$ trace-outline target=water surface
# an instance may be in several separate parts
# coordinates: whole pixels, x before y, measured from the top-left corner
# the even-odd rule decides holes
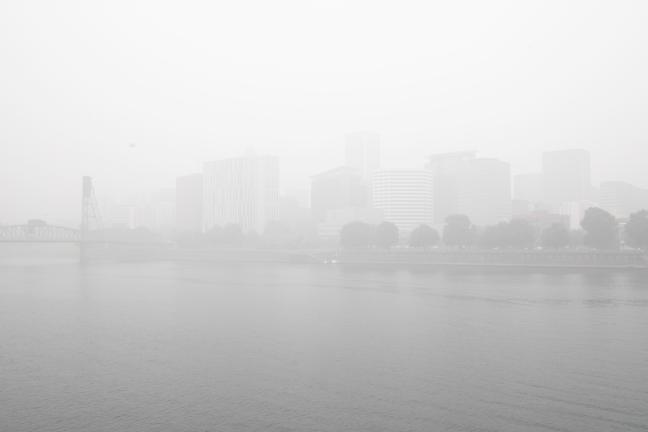
[[[67,258],[30,260],[0,254],[0,430],[5,431],[614,431],[648,431],[648,279],[644,274],[600,272],[578,273],[382,271],[378,269],[346,269],[333,266],[219,265],[195,263],[108,263],[78,266],[72,249]]]

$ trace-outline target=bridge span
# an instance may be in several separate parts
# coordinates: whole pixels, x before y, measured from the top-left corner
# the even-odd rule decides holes
[[[26,224],[22,225],[18,225],[0,226],[0,243],[80,243],[82,240],[81,230],[66,227],[50,225],[35,225]]]

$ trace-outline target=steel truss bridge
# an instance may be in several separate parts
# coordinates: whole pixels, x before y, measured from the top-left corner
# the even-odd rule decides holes
[[[81,243],[83,240],[81,230],[58,226],[48,225],[32,225],[27,224],[21,225],[0,226],[0,242],[9,243]]]
[[[84,244],[102,242],[96,238],[92,239],[89,234],[92,234],[91,228],[95,229],[100,228],[101,224],[99,212],[94,190],[92,179],[87,176],[82,177],[81,200],[82,207],[81,220],[81,225],[80,229],[51,225],[39,220],[33,220],[26,224],[20,225],[0,226],[0,243],[74,243],[83,246]]]

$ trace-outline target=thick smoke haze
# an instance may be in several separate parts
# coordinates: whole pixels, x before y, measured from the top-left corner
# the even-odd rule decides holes
[[[176,176],[200,170],[202,162],[252,151],[279,155],[283,189],[307,187],[309,176],[342,162],[344,134],[357,130],[370,130],[381,134],[383,166],[421,167],[430,153],[468,149],[511,162],[514,174],[540,170],[541,151],[577,147],[591,151],[593,180],[622,180],[648,187],[645,160],[647,155],[648,45],[648,4],[639,1],[455,2],[291,1],[186,2],[142,1],[81,2],[67,1],[5,1],[0,7],[0,118],[0,223],[20,222],[30,217],[77,222],[79,211],[79,177],[93,175],[99,196],[112,197],[173,185]]]
[[[648,432],[648,0],[393,0],[0,0],[0,432],[205,431],[367,432],[394,431]]]

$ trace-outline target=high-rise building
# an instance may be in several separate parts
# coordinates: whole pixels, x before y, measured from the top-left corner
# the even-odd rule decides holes
[[[285,227],[289,227],[290,231],[298,238],[305,241],[316,239],[316,224],[310,210],[307,206],[303,206],[300,198],[293,195],[282,195],[279,200],[279,212],[278,221]]]
[[[458,212],[458,182],[467,165],[470,161],[475,159],[475,152],[465,151],[432,155],[430,158],[426,168],[432,172],[433,177],[434,199],[434,223],[437,225],[442,225],[447,217]]]
[[[202,231],[203,203],[203,175],[199,173],[187,175],[176,178],[176,228],[180,231],[198,232]]]
[[[329,210],[335,210],[347,208],[362,208],[367,206],[368,192],[367,187],[363,181],[359,171],[351,167],[343,166],[316,175],[311,178],[311,207],[312,213],[316,220],[320,222],[324,220]]]
[[[457,203],[456,213],[467,215],[475,225],[483,226],[496,224],[511,219],[511,185],[510,164],[496,159],[484,158],[467,160],[459,172],[456,185]]]
[[[600,197],[599,201],[600,207],[611,213],[618,218],[627,218],[633,213],[643,209],[648,209],[648,190],[640,188],[628,183],[616,181],[601,182],[600,191]]]
[[[566,216],[569,221],[569,228],[572,230],[579,230],[582,228],[581,223],[587,210],[592,207],[597,207],[596,203],[586,200],[565,202],[556,209],[558,214]]]
[[[175,188],[166,188],[155,191],[151,196],[148,205],[144,208],[149,222],[145,225],[156,231],[165,231],[172,230],[175,225],[175,210],[176,206],[175,199]]]
[[[372,172],[380,168],[380,138],[378,134],[370,132],[356,132],[346,135],[346,166],[356,169],[363,180],[369,180],[371,176]]]
[[[273,156],[251,156],[226,159],[205,163],[203,171],[203,229],[208,230],[217,225],[238,224],[244,232],[255,231],[259,234],[263,232],[267,222],[278,219],[279,197],[279,168],[278,159]]]
[[[394,223],[402,233],[408,233],[423,223],[430,225],[434,224],[433,182],[433,174],[428,170],[381,170],[374,172],[372,179],[372,199],[373,207],[382,211],[385,220]]]
[[[542,173],[533,173],[529,174],[524,174],[516,175],[513,182],[514,190],[513,197],[515,200],[526,201],[532,204],[536,204],[542,202],[544,198],[544,178]]]
[[[544,199],[547,203],[556,208],[565,203],[572,202],[585,201],[591,199],[591,187],[590,156],[588,151],[577,149],[546,152],[543,155]]]

